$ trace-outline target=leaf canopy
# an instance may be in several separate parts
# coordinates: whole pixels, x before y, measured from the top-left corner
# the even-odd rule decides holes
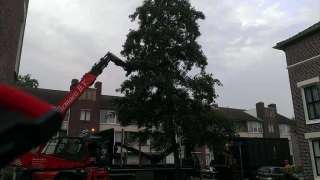
[[[205,137],[211,132],[212,137],[218,137],[218,131],[215,131],[209,127],[216,127],[215,123],[219,123],[211,113],[212,109],[210,105],[214,101],[217,96],[215,91],[215,87],[221,84],[219,80],[214,78],[212,74],[206,73],[207,59],[196,39],[201,35],[199,29],[198,20],[206,19],[203,13],[194,9],[188,0],[145,0],[142,6],[138,7],[134,13],[130,16],[131,20],[138,23],[138,28],[130,31],[124,44],[121,54],[126,58],[126,62],[131,69],[127,70],[127,79],[122,84],[119,90],[125,96],[119,100],[119,118],[122,124],[127,125],[133,122],[137,123],[139,127],[145,127],[147,133],[157,139],[153,145],[164,149],[170,145],[176,145],[176,136],[194,145],[199,144],[205,144]]]

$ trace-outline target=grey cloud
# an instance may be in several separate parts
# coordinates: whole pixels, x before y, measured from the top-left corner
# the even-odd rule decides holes
[[[320,1],[305,0],[301,1],[251,0],[236,1],[232,0],[191,0],[192,4],[199,10],[204,11],[207,20],[199,21],[202,35],[199,41],[208,59],[209,64],[207,70],[221,80],[224,86],[217,89],[219,93],[218,104],[238,108],[252,108],[257,101],[272,102],[278,104],[280,112],[292,117],[292,105],[284,54],[271,48],[274,44],[308,27],[320,19],[319,11]],[[32,0],[30,4],[22,58],[21,74],[30,73],[40,80],[40,86],[45,88],[60,89],[68,89],[71,78],[79,77],[90,68],[92,64],[108,50],[119,55],[129,29],[137,26],[129,21],[128,15],[132,13],[137,6],[141,4],[143,0],[95,0],[88,1],[74,0],[54,1]],[[115,91],[125,78],[124,73],[120,68],[111,65],[99,79],[103,84],[105,94],[119,95]]]

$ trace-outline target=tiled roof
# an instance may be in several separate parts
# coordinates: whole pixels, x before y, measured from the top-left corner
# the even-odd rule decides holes
[[[280,114],[277,114],[277,121],[281,124],[286,124],[295,125],[296,123],[296,121],[294,120],[292,120]]]
[[[277,45],[273,47],[276,49],[283,50],[286,46],[297,40],[306,36],[320,31],[320,20],[319,22],[306,29],[291,37],[287,39],[276,44]]]
[[[99,107],[100,105],[100,109],[106,109],[115,110],[116,108],[116,99],[121,98],[118,96],[112,96],[106,95],[102,95],[101,97]]]
[[[223,107],[219,107],[218,110],[222,111],[225,115],[227,117],[231,119],[231,120],[238,121],[264,121],[261,119],[251,115],[246,112],[247,110],[242,109],[228,108]],[[288,118],[278,113],[277,114],[277,121],[281,124],[286,124],[293,125],[296,123],[295,121]]]
[[[65,96],[68,92],[68,91],[56,90],[37,88],[38,89],[33,88],[24,88],[22,89],[37,97],[50,103],[50,104],[57,105]],[[120,97],[116,96],[102,95],[99,103],[99,107],[102,109],[116,109],[116,107],[115,100]]]
[[[26,91],[37,97],[50,103],[56,105],[62,100],[67,93],[67,91],[56,90],[37,88],[38,89],[30,88],[22,88]],[[262,120],[251,115],[245,112],[247,110],[241,109],[230,108],[224,107],[220,107],[216,110],[223,112],[224,115],[232,120],[237,121],[262,121]],[[116,96],[102,95],[99,104],[100,109],[116,109],[116,104],[115,100],[122,97]],[[295,124],[295,121],[288,118],[280,114],[277,114],[277,118],[279,122],[279,123],[290,124]]]
[[[55,90],[48,89],[36,88],[38,89],[30,88],[23,88],[23,90],[24,90],[35,96],[52,104],[57,105],[63,98],[67,93],[67,91]]]
[[[219,107],[218,110],[222,111],[225,115],[227,117],[231,119],[231,120],[238,121],[261,121],[260,119],[256,118],[245,112],[247,110],[239,109],[229,108],[223,107]]]

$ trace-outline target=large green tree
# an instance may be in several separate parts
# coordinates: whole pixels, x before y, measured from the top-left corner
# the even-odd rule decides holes
[[[23,87],[34,88],[38,88],[39,84],[37,79],[31,78],[31,75],[29,74],[25,75],[18,75],[16,83],[17,86]]]
[[[153,145],[160,149],[173,149],[176,163],[178,159],[178,139],[181,139],[191,147],[208,143],[206,136],[213,139],[225,135],[227,131],[224,127],[215,124],[218,123],[211,118],[217,117],[212,114],[210,105],[217,96],[215,92],[215,86],[220,84],[219,80],[215,79],[212,74],[206,73],[207,59],[196,39],[200,36],[199,26],[197,21],[205,18],[204,14],[192,7],[188,0],[145,0],[142,6],[138,7],[134,13],[130,16],[131,20],[137,22],[139,26],[136,30],[130,30],[121,53],[126,59],[128,79],[123,82],[119,90],[125,95],[119,102],[119,119],[125,125],[133,122],[137,123],[140,127],[145,127],[145,134],[151,135],[154,140]]]

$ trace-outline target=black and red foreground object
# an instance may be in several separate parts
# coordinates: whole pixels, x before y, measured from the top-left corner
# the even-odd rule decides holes
[[[40,144],[46,143],[60,128],[63,115],[53,106],[47,103],[25,93],[13,87],[4,85],[0,85],[0,169],[19,155],[30,150]]]
[[[96,64],[92,68],[89,72],[84,75],[81,80],[65,97],[56,107],[28,94],[17,88],[6,85],[0,85],[0,169],[22,154],[41,144],[46,143],[60,129],[65,113],[78,98],[83,94],[85,90],[89,88],[107,65],[111,61],[117,65],[125,68],[125,62],[109,52]]]

